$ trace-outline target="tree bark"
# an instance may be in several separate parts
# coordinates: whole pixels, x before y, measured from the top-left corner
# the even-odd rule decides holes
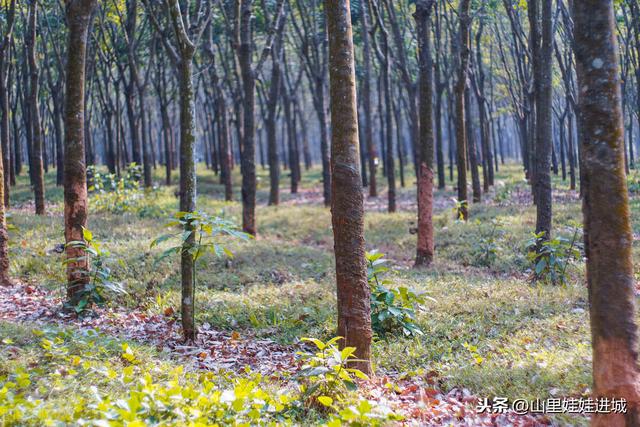
[[[0,152],[0,264],[0,286],[8,286],[12,283],[9,277],[9,269],[10,265],[9,261],[8,238],[5,211],[5,186],[8,184],[4,174],[9,172],[4,166],[8,166],[2,151],[9,148],[9,106],[7,88],[8,90],[8,84],[6,69],[8,65],[5,55],[7,55],[11,39],[15,21],[16,1],[12,0],[9,4],[6,4],[6,18],[5,25],[0,42],[0,99],[2,112],[0,126],[0,135],[1,139]]]
[[[637,357],[637,327],[635,321],[635,284],[632,255],[633,240],[623,155],[624,136],[614,10],[612,0],[581,0],[573,3],[574,32],[579,93],[579,122],[582,151],[583,181],[583,208],[593,354],[593,397],[623,398],[627,400],[628,410],[626,414],[599,414],[592,417],[592,426],[640,426],[640,374]]]
[[[84,241],[83,230],[87,223],[87,186],[86,181],[84,112],[85,104],[85,66],[88,30],[93,12],[97,4],[97,0],[69,0],[66,5],[66,13],[69,30],[68,41],[68,53],[66,74],[65,113],[64,195],[65,239],[67,244],[72,241]],[[88,270],[88,259],[85,258],[67,263],[67,297],[71,303],[76,303],[87,282],[87,276],[81,272]],[[66,245],[66,259],[76,259],[85,255],[82,250]]]
[[[433,167],[434,148],[433,115],[432,110],[433,86],[430,29],[430,23],[434,0],[421,0],[416,3],[415,17],[417,28],[420,72],[419,89],[419,105],[420,109],[419,128],[419,166],[417,199],[418,209],[417,251],[415,263],[415,267],[427,266],[432,263],[434,256],[434,233],[432,217],[433,213],[433,180],[434,176]]]
[[[472,178],[472,197],[473,203],[480,203],[482,196],[478,166],[478,154],[476,140],[476,136],[474,132],[470,96],[470,90],[468,86],[465,90],[465,119],[467,142],[467,147],[469,162],[469,166]]]
[[[552,218],[551,156],[552,132],[552,70],[553,36],[552,0],[541,0],[542,4],[542,23],[541,28],[542,37],[539,56],[539,71],[535,77],[541,79],[536,86],[540,91],[536,94],[536,145],[535,150],[536,164],[535,169],[536,233],[544,232],[543,240],[549,239],[551,234]]]
[[[11,148],[9,115],[10,111],[8,82],[11,81],[11,65],[9,59],[9,53],[15,21],[16,1],[14,0],[9,3],[5,3],[5,24],[0,42],[0,148],[2,155],[3,169],[2,186],[3,194],[0,200],[4,207],[9,207],[9,193],[11,181],[11,161],[10,154]],[[0,259],[7,260],[5,265],[0,263],[0,281],[7,282],[6,277],[6,272],[8,268],[6,229],[6,225],[3,226],[4,222],[4,208],[0,213]]]
[[[460,28],[459,28],[457,53],[458,59],[458,70],[457,81],[455,87],[455,129],[456,135],[458,186],[458,216],[465,221],[468,219],[468,205],[466,156],[467,148],[467,138],[465,118],[465,92],[470,51],[469,47],[470,29],[470,0],[460,0],[459,13]]]
[[[36,56],[36,34],[38,7],[37,0],[31,0],[29,4],[29,19],[27,44],[28,48],[30,80],[30,94],[29,98],[30,116],[29,116],[32,133],[31,166],[35,200],[35,212],[39,215],[44,215],[45,211],[45,194],[44,181],[43,158],[42,154],[43,148],[43,137],[39,107],[38,97],[39,81],[39,73]]]
[[[284,26],[284,21],[283,19],[277,30],[277,34],[274,46],[271,52],[272,64],[270,86],[269,94],[267,102],[267,113],[265,123],[267,134],[267,145],[270,180],[270,184],[269,205],[279,205],[279,199],[280,168],[278,158],[276,126],[277,116],[277,108],[282,86],[280,63],[282,59],[281,53],[283,48]]]
[[[232,201],[233,197],[233,192],[231,170],[231,160],[232,155],[229,142],[230,136],[228,126],[228,119],[226,109],[226,104],[222,91],[219,91],[217,103],[219,117],[218,119],[220,130],[219,128],[220,148],[220,156],[221,180],[225,188],[225,201]]]
[[[369,173],[369,197],[377,197],[378,193],[377,186],[377,176],[378,152],[373,137],[373,126],[371,104],[371,49],[369,36],[370,26],[367,3],[369,1],[360,0],[360,10],[362,30],[363,54],[363,68],[362,99],[365,124],[364,132],[365,144],[367,148]]]
[[[332,182],[332,201],[331,205],[336,267],[338,314],[338,335],[344,337],[343,345],[357,348],[355,355],[359,361],[352,364],[367,374],[371,373],[371,331],[370,293],[365,256],[364,225],[364,203],[361,185],[359,151],[356,92],[353,40],[349,0],[325,0],[325,11],[327,18],[329,42],[330,95],[332,126],[331,158]]]
[[[181,212],[193,212],[196,208],[195,128],[195,104],[192,77],[192,61],[195,50],[192,46],[182,46],[179,67],[180,111],[180,208]],[[181,275],[182,289],[181,312],[183,332],[186,340],[195,340],[197,333],[194,304],[195,288],[195,279],[194,262],[192,254],[186,251],[182,251],[181,258]],[[189,246],[195,244],[195,236],[193,232],[186,242]]]

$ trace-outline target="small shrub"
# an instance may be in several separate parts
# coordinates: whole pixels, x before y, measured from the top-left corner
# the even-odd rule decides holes
[[[298,396],[259,374],[248,372],[241,376],[232,376],[225,373],[195,373],[178,366],[169,365],[157,359],[148,360],[148,354],[123,342],[104,336],[91,330],[81,332],[32,331],[40,338],[37,366],[27,366],[28,358],[10,372],[0,371],[0,425],[17,426],[81,425],[86,426],[161,426],[171,427],[227,425],[300,425],[291,418],[297,414],[292,410]]]
[[[103,305],[106,301],[106,293],[108,292],[121,294],[125,292],[121,284],[113,280],[112,274],[112,270],[109,265],[112,260],[111,255],[109,251],[101,248],[101,244],[94,239],[93,234],[90,230],[83,228],[83,235],[84,241],[70,241],[67,246],[80,249],[84,255],[79,257],[66,259],[63,262],[64,265],[74,262],[84,261],[88,259],[89,268],[87,270],[81,269],[77,272],[81,275],[88,278],[88,282],[76,296],[74,300],[67,303],[67,308],[73,310],[77,313],[81,313],[95,305]]]
[[[180,231],[175,233],[166,234],[159,237],[150,244],[152,248],[166,241],[172,240],[176,240],[180,243],[164,251],[158,259],[158,261],[163,259],[174,253],[179,254],[186,252],[190,253],[195,262],[208,251],[218,256],[226,255],[233,258],[233,253],[224,246],[220,241],[220,237],[225,236],[233,237],[242,240],[247,240],[251,237],[246,233],[240,231],[236,225],[231,221],[225,219],[221,216],[211,216],[204,212],[179,212],[174,215],[174,219],[166,224],[166,227],[179,227]],[[195,235],[195,240],[192,245],[188,241],[192,235]]]
[[[456,218],[456,221],[464,221],[463,215],[462,214],[462,210],[466,208],[468,208],[468,203],[465,199],[461,201],[455,198],[450,199],[454,202],[454,206],[452,210]]]
[[[503,186],[498,186],[494,198],[494,203],[498,204],[502,204],[510,200],[511,198],[511,189],[510,187],[506,185],[501,185]]]
[[[357,390],[356,379],[369,379],[364,373],[357,369],[348,367],[349,362],[355,361],[355,347],[344,347],[341,351],[336,344],[343,337],[336,337],[326,342],[313,338],[302,338],[301,340],[314,344],[317,351],[297,352],[303,362],[302,368],[297,375],[303,399],[305,403],[316,409],[323,410],[333,407],[335,401],[339,402],[343,400],[348,392]]]
[[[18,227],[13,223],[13,214],[10,212],[5,212],[5,219],[6,227],[7,231],[19,231]]]
[[[326,427],[340,427],[346,425],[353,427],[374,427],[388,425],[394,421],[403,421],[403,417],[393,413],[390,408],[383,406],[378,402],[375,404],[365,399],[361,399],[355,404],[349,405],[342,409],[327,422]]]
[[[568,273],[567,268],[573,261],[578,259],[582,256],[581,245],[579,241],[580,227],[575,224],[571,226],[572,237],[568,239],[561,236],[546,240],[544,232],[538,233],[532,233],[532,237],[527,242],[528,253],[527,258],[531,264],[533,269],[533,279],[555,284],[565,285],[568,277]]]
[[[180,227],[178,232],[160,236],[151,243],[151,248],[169,240],[175,240],[178,244],[167,249],[157,258],[156,262],[175,254],[181,255],[185,253],[190,254],[194,261],[193,281],[194,287],[197,282],[198,261],[203,255],[209,252],[219,257],[226,256],[233,258],[233,253],[222,244],[220,240],[223,236],[237,238],[241,240],[247,240],[252,236],[239,230],[233,222],[222,218],[211,216],[203,212],[179,212],[174,215],[174,219],[168,223],[167,227]]]
[[[472,252],[473,253],[474,265],[488,267],[492,266],[496,260],[497,256],[502,249],[500,242],[503,232],[502,228],[504,224],[499,220],[493,219],[490,226],[483,229],[478,221],[477,223],[480,229],[480,235],[478,239],[474,241]]]
[[[99,172],[93,165],[87,168],[88,189],[91,195],[92,208],[98,211],[103,211],[118,214],[135,211],[144,195],[140,188],[141,167],[133,162],[125,171],[123,175],[119,177],[114,174]]]
[[[415,322],[416,318],[416,312],[428,297],[423,293],[417,292],[406,287],[400,287],[392,289],[386,286],[392,283],[388,280],[382,280],[381,275],[390,269],[386,266],[387,261],[383,258],[383,254],[373,251],[366,254],[368,265],[369,284],[371,289],[371,306],[372,328],[375,333],[382,337],[400,331],[406,336],[422,335],[424,333]]]
[[[157,205],[153,203],[145,203],[137,209],[137,213],[139,217],[144,219],[146,218],[155,219],[163,217],[167,215],[166,211]]]

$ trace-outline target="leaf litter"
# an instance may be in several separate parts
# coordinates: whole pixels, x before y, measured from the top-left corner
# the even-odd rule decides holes
[[[154,346],[195,370],[244,372],[248,368],[257,373],[279,380],[292,377],[302,367],[295,354],[307,344],[282,345],[270,340],[240,333],[216,330],[206,323],[200,326],[197,339],[193,342],[184,342],[181,336],[181,330],[172,307],[165,309],[163,314],[148,314],[139,310],[126,310],[122,308],[96,308],[91,316],[80,317],[62,310],[63,299],[40,287],[18,283],[11,286],[0,286],[0,321],[41,323],[72,327],[82,330],[94,329],[113,336]],[[466,389],[454,388],[447,392],[438,389],[436,372],[425,376],[408,379],[392,373],[379,375],[367,381],[360,381],[359,394],[376,405],[388,407],[406,419],[399,424],[410,426],[512,426],[522,427],[556,425],[545,415],[520,415],[510,411],[502,413],[478,413],[475,408],[479,398]]]

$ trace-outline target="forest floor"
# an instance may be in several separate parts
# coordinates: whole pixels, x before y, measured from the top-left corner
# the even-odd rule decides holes
[[[496,187],[470,208],[471,219],[467,224],[455,220],[452,184],[435,195],[436,259],[431,269],[412,269],[415,246],[415,181],[412,176],[398,193],[398,213],[387,214],[384,184],[379,198],[367,199],[366,249],[382,251],[393,267],[385,277],[393,283],[426,292],[430,297],[416,318],[425,335],[413,338],[394,336],[375,340],[373,349],[376,377],[324,408],[294,403],[300,395],[298,352],[311,349],[299,339],[306,336],[328,341],[335,333],[335,283],[329,210],[322,206],[320,172],[314,169],[305,174],[299,195],[290,195],[284,173],[280,207],[267,207],[268,175],[263,169],[259,177],[258,238],[245,242],[228,242],[233,258],[204,257],[199,263],[196,303],[200,337],[191,345],[181,344],[179,325],[179,270],[177,258],[157,259],[164,247],[150,249],[151,241],[167,231],[163,226],[177,209],[174,187],[159,187],[119,213],[90,211],[89,228],[112,256],[114,276],[128,291],[81,320],[60,312],[65,274],[59,247],[63,243],[62,190],[55,187],[55,171],[47,173],[47,216],[35,217],[26,175],[12,189],[11,226],[11,263],[16,286],[0,289],[0,420],[8,425],[55,425],[67,423],[135,426],[172,421],[179,426],[214,410],[219,424],[266,423],[369,425],[388,422],[415,425],[585,425],[589,419],[584,415],[520,416],[513,414],[476,414],[477,398],[540,399],[589,396],[591,360],[587,299],[582,259],[569,264],[565,285],[533,282],[526,247],[535,226],[535,212],[520,167],[506,164],[496,176]],[[554,233],[571,239],[582,217],[577,193],[555,177]],[[200,168],[198,209],[239,222],[241,203],[220,201],[224,192],[213,172]],[[634,236],[640,233],[639,198],[632,197]],[[631,172],[631,189],[637,189],[638,174]],[[638,272],[638,240],[634,239],[635,265]],[[239,176],[235,176],[235,199],[239,194]],[[496,256],[488,255],[487,247],[495,249]]]

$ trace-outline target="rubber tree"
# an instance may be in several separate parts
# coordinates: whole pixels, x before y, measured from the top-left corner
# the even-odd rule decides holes
[[[458,216],[465,221],[468,219],[467,163],[466,159],[467,147],[467,134],[465,116],[465,91],[467,84],[467,76],[469,63],[470,49],[470,24],[471,22],[470,11],[471,0],[460,0],[458,15],[460,24],[459,27],[457,45],[457,79],[454,90],[455,104],[455,131],[457,155],[457,168]]]
[[[330,101],[332,134],[331,145],[332,197],[331,207],[336,267],[338,318],[338,335],[344,338],[343,345],[357,348],[355,354],[359,361],[354,362],[355,367],[366,373],[371,373],[371,342],[372,338],[370,296],[365,255],[364,224],[364,200],[360,168],[359,141],[353,39],[349,0],[325,0],[325,11],[327,19],[329,46]]]
[[[275,34],[280,22],[283,18],[284,0],[279,0],[276,9],[276,13],[265,44],[257,64],[253,64],[254,41],[253,36],[253,14],[254,0],[235,0],[240,3],[239,30],[240,42],[236,50],[241,77],[243,92],[242,104],[243,112],[242,169],[242,181],[243,231],[255,236],[257,232],[255,212],[256,204],[256,188],[257,182],[255,160],[255,99],[256,79],[271,50]]]
[[[434,155],[433,104],[433,82],[430,29],[431,17],[435,0],[417,0],[416,5],[415,19],[416,21],[420,72],[419,85],[419,163],[417,200],[418,208],[417,250],[415,263],[415,267],[427,266],[434,260],[434,233],[432,217],[433,213],[433,186],[434,176],[433,165]]]
[[[180,154],[179,158],[180,178],[179,192],[180,200],[180,212],[194,212],[196,208],[196,167],[195,152],[196,116],[195,93],[193,83],[193,61],[197,46],[211,17],[211,6],[205,2],[196,2],[200,8],[189,8],[191,2],[187,2],[187,7],[183,10],[178,0],[165,0],[164,5],[168,11],[171,31],[167,35],[163,30],[154,9],[149,0],[145,0],[144,3],[154,26],[161,35],[166,52],[177,70],[179,93],[180,141]],[[197,328],[195,322],[195,273],[193,255],[187,250],[182,249],[181,254],[181,318],[184,337],[186,341],[193,341],[197,335]],[[192,247],[195,243],[195,233],[192,232],[184,243],[183,248]],[[194,231],[193,225],[188,224],[184,232]],[[190,9],[194,9],[194,21],[190,20]]]
[[[39,215],[44,215],[45,211],[45,194],[43,160],[43,133],[38,99],[39,81],[39,70],[36,51],[38,4],[38,0],[30,0],[29,5],[27,38],[27,42],[30,84],[29,105],[30,110],[29,115],[29,120],[31,128],[32,139],[31,156],[31,174],[34,191],[35,205],[35,212]]]
[[[284,30],[285,20],[283,16],[276,29],[276,35],[271,52],[272,65],[268,96],[266,103],[266,107],[267,111],[265,120],[265,124],[267,136],[267,146],[270,181],[269,205],[278,205],[280,199],[279,195],[280,173],[277,144],[277,134],[276,130],[277,122],[277,110],[281,95],[283,83],[281,78],[282,72],[280,67],[283,58],[284,42]],[[266,21],[269,22],[266,9],[264,13]]]
[[[371,43],[369,34],[371,25],[368,8],[368,1],[360,0],[360,19],[362,30],[363,57],[362,94],[362,103],[365,122],[364,135],[368,155],[369,179],[368,185],[369,189],[369,197],[377,197],[378,193],[377,186],[377,172],[378,154],[376,145],[373,138],[373,120],[371,106]]]
[[[0,146],[0,183],[0,286],[8,285],[12,284],[9,278],[9,265],[8,236],[5,212],[5,185],[9,184],[5,178],[5,171],[8,173],[9,166],[3,155],[3,150],[9,147],[9,106],[7,89],[8,87],[7,74],[3,71],[7,68],[7,63],[5,55],[7,54],[15,22],[16,0],[13,0],[5,5],[6,20],[4,26],[0,26],[2,38],[0,42],[0,109],[2,113],[0,117],[0,137],[2,142]]]
[[[535,163],[534,187],[536,204],[536,233],[544,232],[543,240],[550,239],[552,220],[552,208],[551,165],[552,123],[552,69],[553,35],[552,0],[532,0],[541,3],[541,43],[538,50],[538,54],[534,59],[534,67],[538,69],[533,78],[537,80],[535,86],[538,90],[536,97]]]
[[[578,86],[578,126],[582,151],[583,195],[583,210],[587,275],[593,355],[593,397],[625,398],[628,406],[627,414],[597,414],[592,417],[592,426],[640,426],[640,371],[638,365],[638,337],[634,294],[635,286],[632,252],[633,239],[624,161],[624,132],[616,35],[613,0],[582,0],[573,2],[574,35]]]
[[[67,0],[66,5],[66,17],[68,28],[68,39],[67,50],[64,131],[64,201],[65,235],[65,242],[84,241],[83,230],[87,224],[88,209],[85,146],[85,109],[86,53],[88,32],[97,0]],[[66,255],[68,260],[74,260],[67,263],[67,299],[74,305],[84,290],[88,277],[84,272],[88,269],[88,259],[80,248],[70,245],[66,245]]]

